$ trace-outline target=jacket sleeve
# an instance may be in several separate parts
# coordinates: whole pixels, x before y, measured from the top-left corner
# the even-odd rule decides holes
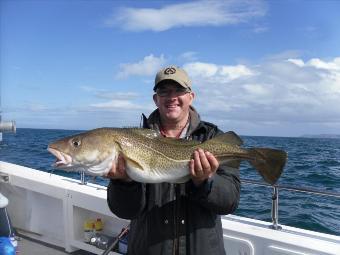
[[[117,180],[111,180],[107,188],[107,199],[108,205],[110,209],[114,214],[120,218],[127,219],[133,219],[137,217],[144,209],[146,203],[145,194],[145,185],[141,183],[134,182],[128,183]]]
[[[227,165],[221,165],[213,176],[204,182],[200,186],[196,187],[191,180],[188,184],[189,194],[190,199],[195,201],[204,207],[214,212],[214,213],[222,215],[227,214],[234,212],[237,208],[239,203],[240,195],[240,187],[241,187],[239,175],[239,162],[234,162]],[[224,133],[216,127],[216,129],[209,133],[207,138],[210,139],[218,135]]]
[[[219,168],[215,174],[201,185],[196,187],[191,180],[189,183],[189,198],[195,201],[204,207],[214,212],[214,213],[222,215],[232,213],[237,209],[239,201],[240,195],[240,181],[239,177],[238,168],[231,167],[227,166],[224,166]]]

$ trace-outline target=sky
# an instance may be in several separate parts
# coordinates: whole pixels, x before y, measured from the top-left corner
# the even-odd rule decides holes
[[[15,120],[18,128],[37,128],[85,130],[101,127],[124,127],[139,126],[141,113],[150,114],[155,108],[152,98],[155,75],[159,69],[169,65],[176,65],[184,68],[191,78],[196,96],[193,104],[203,120],[214,123],[225,131],[232,130],[241,135],[272,136],[298,136],[306,134],[340,134],[340,0],[277,0],[265,1],[257,0],[195,1],[143,1],[75,0],[71,1],[55,0],[0,0],[0,64],[1,108],[3,120]]]

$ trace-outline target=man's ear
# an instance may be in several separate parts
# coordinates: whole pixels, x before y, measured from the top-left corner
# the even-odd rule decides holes
[[[153,100],[156,106],[158,107],[158,103],[157,96],[155,93],[153,96]]]
[[[195,93],[193,92],[190,93],[191,99],[191,103],[193,101],[195,97]]]

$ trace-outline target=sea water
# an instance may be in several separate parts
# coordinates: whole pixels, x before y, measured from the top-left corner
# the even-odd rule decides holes
[[[278,184],[291,186],[316,189],[329,192],[340,193],[340,139],[269,137],[268,137],[242,136],[244,147],[266,147],[282,149],[288,152],[288,161]],[[302,228],[330,234],[340,235],[340,198],[321,196],[313,194],[279,190],[279,224]],[[47,152],[47,145],[56,139],[75,134],[81,131],[41,129],[19,129],[16,134],[6,133],[0,147],[0,160],[21,165],[48,172],[69,177],[79,179],[79,174],[55,170],[51,166],[55,160],[54,156]],[[234,214],[250,218],[267,221],[271,221],[271,202],[272,188],[243,183],[241,191],[241,197],[239,207]],[[243,162],[240,171],[241,179],[248,179],[261,181],[261,177],[250,165]],[[106,186],[109,182],[103,178],[97,178],[96,182]],[[87,181],[91,182],[92,178],[88,176]]]

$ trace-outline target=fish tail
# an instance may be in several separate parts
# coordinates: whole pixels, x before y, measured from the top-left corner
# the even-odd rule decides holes
[[[267,183],[274,185],[277,181],[281,175],[287,159],[287,154],[285,151],[281,150],[265,148],[252,148],[254,149],[249,149],[249,153],[253,154],[252,160],[250,160],[250,164],[256,169]]]

